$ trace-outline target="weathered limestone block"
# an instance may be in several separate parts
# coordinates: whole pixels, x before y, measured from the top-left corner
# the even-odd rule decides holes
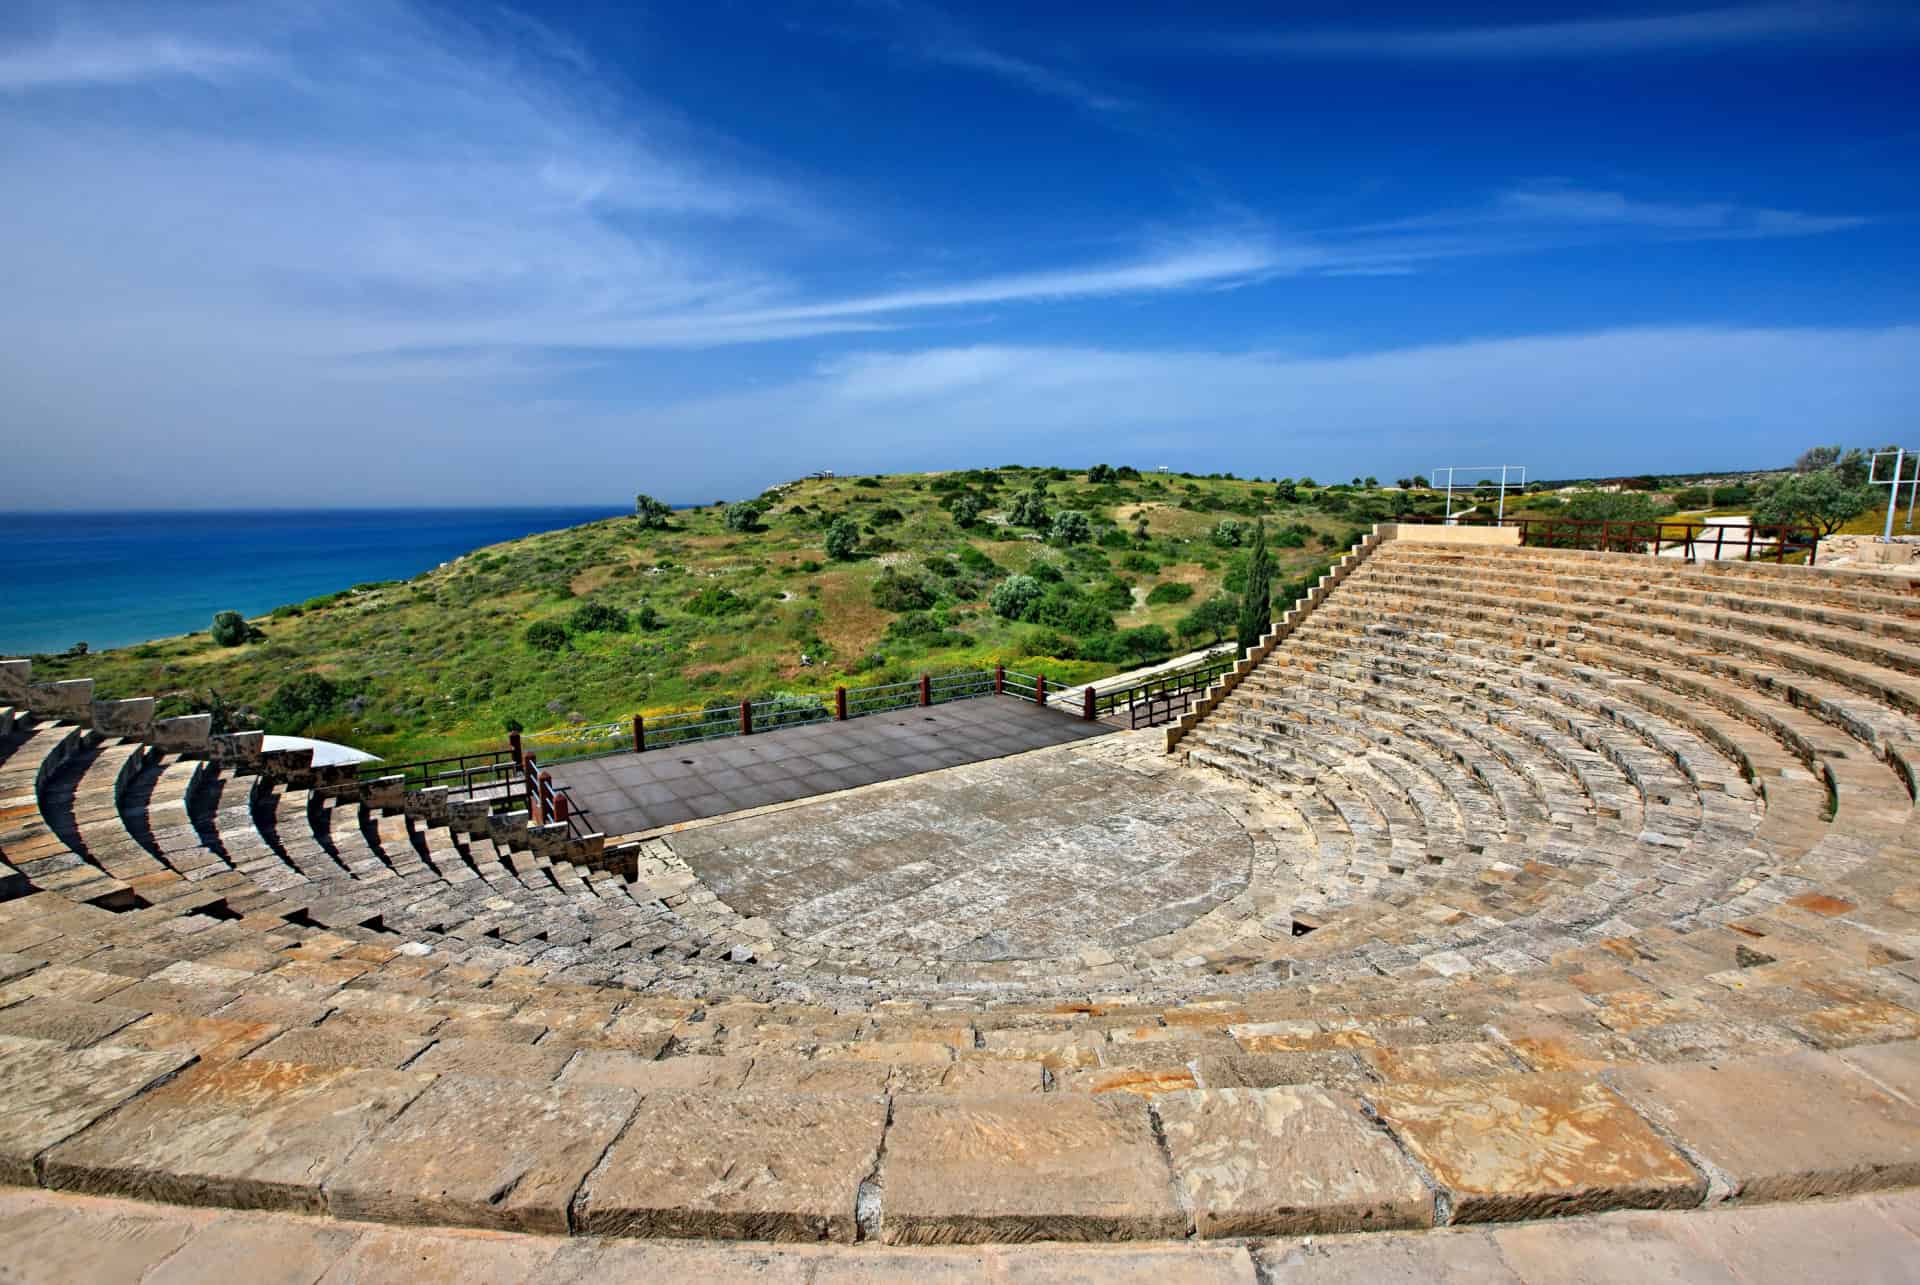
[[[169,1203],[324,1212],[323,1180],[355,1149],[434,1081],[430,1074],[377,1070],[341,1070],[279,1062],[249,1060],[199,1066],[134,1100],[82,1136],[54,1149],[43,1160],[45,1186],[102,1194],[120,1194]]]
[[[646,1096],[629,1127],[584,1185],[574,1203],[575,1225],[583,1234],[848,1241],[855,1239],[857,1195],[875,1167],[888,1109],[883,1099],[790,1095],[660,1093]]]
[[[362,801],[369,810],[391,812],[400,811],[404,806],[407,793],[402,775],[380,777],[363,783]]]
[[[1154,1108],[1198,1235],[1205,1237],[1287,1235],[1428,1226],[1433,1222],[1433,1196],[1392,1142],[1364,1118],[1356,1101],[1307,1086],[1289,1088],[1212,1090],[1168,1094],[1155,1100]]]
[[[529,814],[525,809],[512,812],[490,814],[487,819],[487,834],[497,845],[524,849],[528,844]]]
[[[472,837],[484,835],[488,832],[486,821],[490,809],[489,804],[481,800],[450,800],[448,806],[448,826],[454,833]]]
[[[38,714],[84,725],[91,723],[94,679],[73,679],[32,685],[25,694],[26,707]]]
[[[634,1111],[639,1095],[624,1089],[585,1084],[538,1088],[492,1077],[452,1075],[440,1079],[356,1153],[326,1184],[330,1212],[338,1217],[407,1223],[453,1224],[566,1235],[569,1206],[574,1193]]]
[[[297,789],[311,788],[315,783],[312,763],[314,751],[310,748],[264,751],[260,757],[260,773],[270,781]]]
[[[1131,1094],[1090,1095],[1061,1093],[964,1099],[903,1097],[897,1100],[887,1148],[882,1238],[893,1244],[946,1244],[985,1241],[1069,1240],[1074,1241],[1180,1237],[1188,1224],[1153,1133],[1146,1100]]]
[[[31,685],[32,662],[22,659],[0,659],[0,703],[20,708],[26,707],[28,692]]]
[[[34,1156],[81,1130],[147,1087],[193,1061],[193,1054],[177,1050],[146,1052],[108,1046],[72,1050],[45,1040],[0,1036],[0,1181],[21,1186],[35,1185]]]
[[[1585,1213],[1621,1208],[1676,1208],[1697,1205],[1706,1193],[1706,1181],[1614,1093],[1590,1078],[1553,1073],[1476,1080],[1384,1086],[1366,1093],[1379,1114],[1452,1199],[1454,1222],[1496,1221]]]
[[[241,773],[259,772],[261,765],[264,734],[256,731],[214,735],[209,738],[208,752],[211,760],[219,766]]]
[[[529,826],[525,832],[528,845],[535,855],[552,860],[564,860],[568,842],[568,825],[564,822],[554,822],[545,824]]]
[[[1920,1183],[1920,1107],[1889,1092],[1834,1055],[1808,1052],[1792,1055],[1629,1069],[1612,1077],[1624,1093],[1722,1176],[1730,1189],[1715,1194],[1752,1200],[1803,1199]]]
[[[153,732],[155,701],[151,696],[117,701],[93,701],[90,718],[92,727],[103,735],[141,739],[148,739]]]
[[[154,720],[150,740],[157,749],[164,751],[197,754],[207,753],[210,747],[212,717],[207,713]]]
[[[450,817],[449,796],[448,787],[436,786],[405,791],[403,806],[407,815],[434,825],[445,825]]]

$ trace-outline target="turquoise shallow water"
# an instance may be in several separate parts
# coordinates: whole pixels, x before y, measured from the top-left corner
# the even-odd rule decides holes
[[[625,509],[543,508],[21,514],[0,512],[0,656],[63,651],[80,640],[97,650],[206,628],[216,610],[234,609],[249,615],[363,582],[407,578],[478,547],[614,515]]]

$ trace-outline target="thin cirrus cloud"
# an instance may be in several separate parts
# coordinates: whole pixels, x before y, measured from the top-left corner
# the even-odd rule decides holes
[[[1920,33],[1912,18],[1890,9],[1868,5],[1800,2],[1732,6],[1644,16],[1587,18],[1545,22],[1456,27],[1269,30],[1216,35],[1200,42],[1213,51],[1238,55],[1307,58],[1438,60],[1491,60],[1611,56],[1708,50],[1736,46],[1813,42]]]

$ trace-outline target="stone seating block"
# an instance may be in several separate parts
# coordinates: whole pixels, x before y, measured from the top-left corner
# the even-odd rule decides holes
[[[785,1094],[660,1093],[646,1096],[628,1127],[584,1185],[574,1203],[575,1226],[582,1234],[850,1242],[855,1239],[857,1198],[862,1184],[875,1170],[888,1107],[881,1097],[831,1097]]]
[[[453,1224],[565,1235],[568,1230],[568,1207],[574,1193],[635,1110],[637,1093],[593,1084],[538,1088],[514,1081],[453,1074],[439,1079],[352,1156],[326,1183],[328,1207],[333,1216],[391,1222]]]
[[[1065,1094],[979,1098],[903,1097],[896,1100],[887,1149],[882,1238],[891,1244],[940,1244],[1037,1240],[1092,1241],[1183,1236],[1189,1224],[1156,1141],[1145,1100],[1132,1094]]]
[[[148,1052],[108,1046],[71,1050],[53,1041],[0,1035],[0,1181],[19,1186],[36,1186],[35,1158],[54,1145],[78,1133],[144,1089],[192,1062],[193,1054],[179,1051]]]

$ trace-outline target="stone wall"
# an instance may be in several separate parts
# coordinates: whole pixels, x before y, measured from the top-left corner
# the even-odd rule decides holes
[[[1384,523],[1375,528],[1381,539],[1485,547],[1520,547],[1522,530],[1517,526],[1506,527],[1404,523]]]
[[[1878,536],[1859,534],[1843,534],[1823,537],[1819,542],[1816,561],[1820,565],[1864,564],[1901,566],[1920,563],[1920,537],[1900,537],[1884,542]]]

